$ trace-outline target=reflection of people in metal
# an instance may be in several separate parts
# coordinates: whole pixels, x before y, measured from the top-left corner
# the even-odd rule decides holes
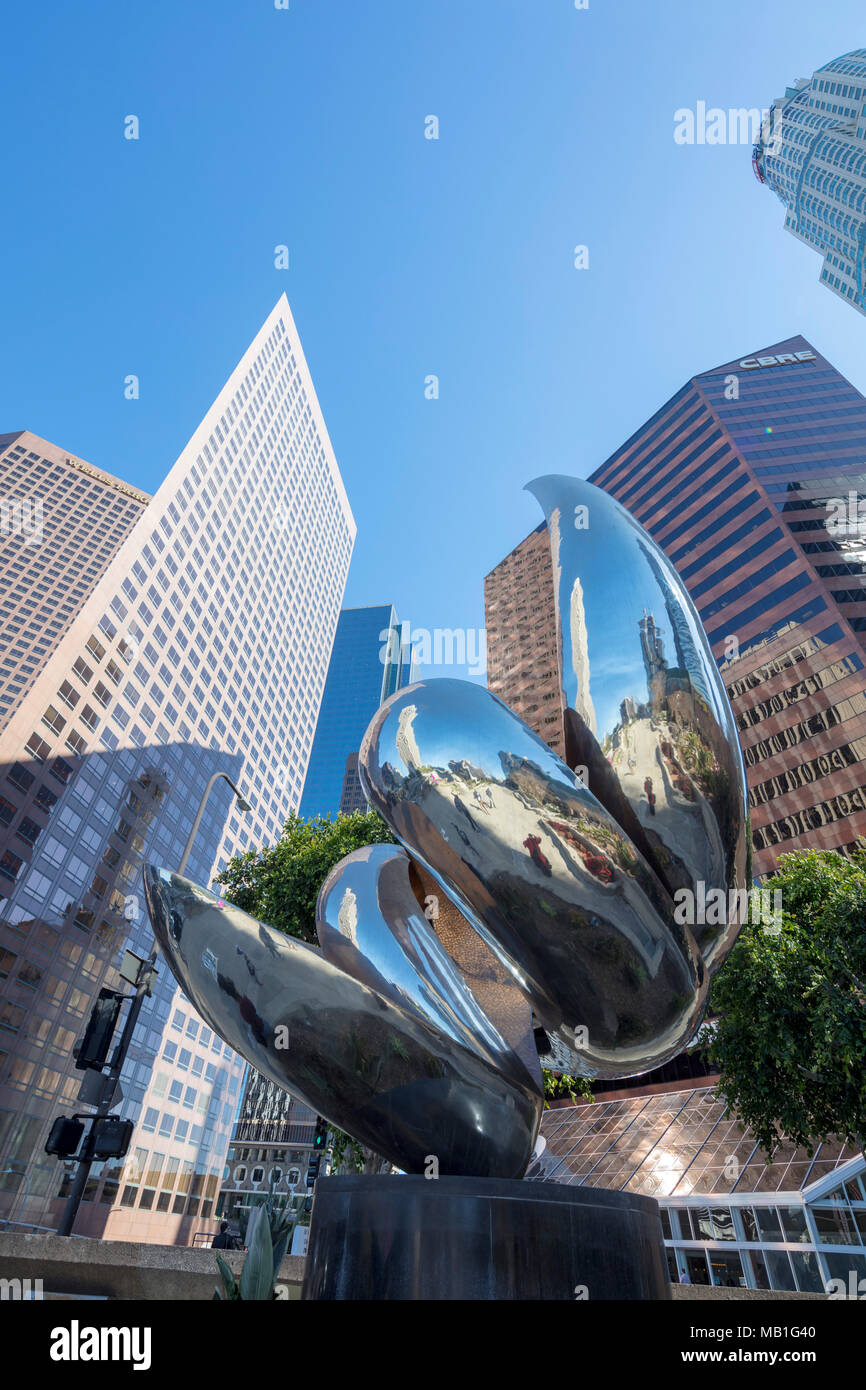
[[[644,783],[644,788],[647,798],[651,815],[655,815],[655,804],[656,798],[653,789],[652,777],[646,776]]]
[[[487,803],[482,796],[478,788],[473,790],[473,799],[477,804],[479,808],[485,815],[489,815],[490,809]]]
[[[467,807],[458,794],[454,799],[455,807],[465,816],[473,830],[478,830],[479,826],[472,816]]]
[[[539,836],[530,834],[523,842],[524,847],[527,849],[532,860],[539,869],[548,876],[552,876],[552,870],[548,860],[541,850],[541,840]]]

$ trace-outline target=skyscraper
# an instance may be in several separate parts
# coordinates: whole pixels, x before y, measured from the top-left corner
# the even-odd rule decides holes
[[[866,49],[858,49],[819,67],[811,79],[800,79],[772,104],[752,153],[753,167],[757,179],[772,189],[786,206],[785,228],[822,253],[821,282],[860,311],[866,314]]]
[[[72,456],[27,431],[0,436],[0,572],[3,578],[0,612],[3,647],[0,657],[0,731],[25,699],[43,662],[69,627],[150,499],[148,495]]]
[[[367,726],[382,702],[411,681],[411,654],[402,641],[402,630],[392,604],[342,610],[340,615],[299,811],[306,818],[366,808],[357,773],[357,756]]]
[[[590,477],[631,511],[676,565],[699,611],[730,696],[740,732],[749,785],[755,874],[768,874],[782,851],[811,846],[846,851],[866,830],[866,675],[863,634],[866,626],[866,401],[803,337],[796,337],[693,378]],[[537,638],[526,633],[517,651],[509,651],[487,616],[491,687],[519,711]],[[644,633],[648,667],[662,659],[675,668],[682,639],[667,612],[646,615]],[[553,602],[552,577],[538,579],[532,600],[549,611]],[[551,657],[545,652],[539,666],[538,689],[550,684]],[[532,725],[556,748],[542,724]]]
[[[484,578],[484,593],[488,664],[488,687],[508,704],[561,758],[565,755],[562,684],[550,546],[544,521]]]
[[[146,956],[152,942],[138,883],[142,859],[176,866],[211,774],[224,770],[239,785],[253,812],[242,818],[221,781],[213,791],[189,861],[188,876],[206,884],[233,852],[277,838],[283,819],[300,798],[354,538],[354,522],[285,296],[273,310],[152,500],[133,489],[113,521],[96,573],[84,574],[66,508],[44,509],[42,578],[48,609],[74,608],[57,628],[40,614],[33,637],[49,639],[22,699],[13,693],[0,735],[0,1165],[25,1176],[3,1179],[0,1212],[22,1222],[54,1226],[69,1177],[42,1149],[55,1115],[81,1108],[71,1049],[99,988],[118,985],[117,965],[124,945]],[[124,1096],[119,1112],[137,1124],[126,1162],[95,1164],[76,1229],[89,1234],[183,1243],[210,1218],[240,1097],[244,1065],[197,1017],[162,965],[155,993],[145,1004],[121,1080]],[[82,502],[98,546],[104,512],[123,485],[25,435],[5,444],[3,461],[25,447],[3,471],[0,494],[30,484],[42,461],[95,483]],[[3,571],[17,580],[26,535],[4,536]],[[9,692],[19,665],[6,667]],[[15,662],[29,656],[25,640]]]

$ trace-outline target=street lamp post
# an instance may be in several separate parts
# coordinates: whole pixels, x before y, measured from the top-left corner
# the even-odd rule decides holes
[[[136,989],[120,1040],[111,1060],[106,1090],[91,1120],[96,1121],[108,1115],[119,1078],[145,997],[151,993],[155,973],[154,964],[159,952],[158,944],[154,941],[149,957],[141,966],[136,983]],[[78,1166],[57,1232],[58,1235],[70,1236],[93,1162],[91,1141],[93,1129],[92,1125],[81,1149],[84,1157],[78,1160]],[[233,781],[225,772],[216,772],[210,779],[206,787],[179,865],[178,874],[183,875],[211,791],[216,781],[222,778],[227,781],[236,795],[238,807],[244,812],[252,811],[252,806],[246,801]]]
[[[210,793],[217,780],[221,778],[225,780],[236,794],[238,808],[243,812],[247,812],[252,809],[230,777],[224,772],[216,772],[209,780],[197,813],[178,868],[178,875],[183,875],[189,858],[194,840],[199,828]]]

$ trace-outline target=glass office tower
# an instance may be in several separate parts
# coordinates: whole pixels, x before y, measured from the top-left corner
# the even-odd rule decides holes
[[[82,1108],[72,1052],[99,988],[119,986],[117,969],[124,946],[146,956],[152,940],[140,890],[141,862],[177,866],[209,778],[222,770],[236,781],[253,811],[242,815],[223,781],[215,786],[189,861],[188,876],[206,885],[232,852],[272,841],[301,792],[354,539],[354,523],[286,297],[275,307],[152,500],[133,495],[137,517],[122,537],[100,520],[116,490],[111,482],[81,503],[91,517],[94,552],[107,535],[114,554],[85,576],[64,506],[42,517],[46,562],[37,588],[64,621],[10,634],[15,662],[27,660],[29,636],[51,636],[21,700],[13,694],[18,665],[7,667],[13,695],[0,739],[0,1168],[0,1218],[54,1228],[70,1176],[42,1150],[53,1118]],[[135,1120],[134,1142],[125,1162],[95,1164],[75,1230],[83,1234],[189,1244],[197,1230],[208,1230],[241,1093],[244,1065],[198,1018],[163,964],[155,993],[144,1007],[121,1081],[124,1097],[117,1113]],[[4,451],[2,487],[18,486],[23,466],[54,458],[25,435]],[[5,536],[4,566],[17,577],[27,536]],[[80,578],[74,615],[63,611]]]
[[[772,104],[752,155],[755,176],[773,190],[786,207],[785,227],[795,236],[818,250],[824,258],[820,277],[823,284],[862,313],[866,313],[866,49],[857,49],[822,66],[810,80],[800,79]]]
[[[411,650],[402,642],[402,629],[392,604],[342,610],[340,615],[299,813],[306,818],[366,808],[357,773],[357,756],[366,728],[382,702],[412,680]]]

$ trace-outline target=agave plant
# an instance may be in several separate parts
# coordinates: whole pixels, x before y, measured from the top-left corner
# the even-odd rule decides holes
[[[247,1251],[239,1281],[222,1256],[216,1255],[217,1264],[223,1283],[223,1289],[216,1287],[214,1299],[230,1301],[271,1300],[277,1297],[275,1286],[278,1274],[297,1220],[289,1211],[275,1207],[272,1192],[265,1198],[253,1198],[245,1229]]]

